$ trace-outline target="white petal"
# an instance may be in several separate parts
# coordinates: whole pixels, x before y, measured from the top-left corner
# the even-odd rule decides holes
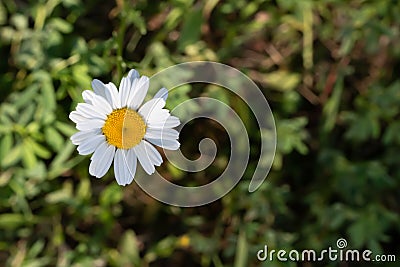
[[[152,164],[157,165],[155,166],[160,166],[163,161],[163,160],[160,154],[155,147],[146,141],[144,141],[146,152],[152,162]]]
[[[77,149],[79,154],[82,155],[87,155],[93,153],[100,144],[101,142],[105,142],[105,138],[104,135],[96,135],[89,138],[88,138],[81,143],[78,147]]]
[[[168,90],[165,88],[161,88],[154,96],[153,98],[161,98],[165,101],[167,100],[168,96]]]
[[[165,121],[149,122],[147,124],[148,127],[151,128],[172,128],[177,126],[180,125],[180,119],[174,116],[169,116]]]
[[[103,157],[101,161],[102,161],[102,164],[99,165],[97,169],[97,177],[101,177],[104,176],[109,169],[113,161],[115,152],[115,147],[110,145],[109,145],[105,152]]]
[[[98,79],[94,79],[92,82],[92,87],[95,93],[105,98],[106,97],[105,93],[106,87],[106,85],[99,80]]]
[[[171,116],[168,110],[166,109],[152,109],[149,114],[145,117],[144,118],[147,124],[159,124],[164,122]]]
[[[102,164],[100,161],[109,145],[105,142],[100,144],[91,157],[91,162],[89,166],[89,173],[94,176],[95,176],[97,165]]]
[[[149,121],[153,113],[160,113],[162,109],[165,105],[165,101],[163,99],[159,98],[155,98],[145,103],[138,111],[142,116],[145,120],[146,122]]]
[[[117,149],[116,151],[114,165],[114,171],[116,180],[119,185],[123,185],[124,186],[131,183],[133,180],[134,175],[136,170],[136,160],[137,162],[136,156],[133,151],[129,150],[127,150]],[[135,170],[133,170],[131,166],[133,166]]]
[[[131,92],[130,98],[127,103],[129,108],[136,110],[142,103],[147,93],[149,86],[149,78],[145,76],[141,76],[138,80],[135,87],[132,87],[133,91],[134,92]]]
[[[89,104],[92,104],[92,99],[94,95],[95,95],[93,91],[87,90],[86,90],[82,92],[82,96],[84,101]]]
[[[98,178],[100,178],[105,175],[105,174],[108,170],[110,167],[114,157],[115,151],[115,147],[107,144],[106,142],[102,143],[101,143],[92,156],[91,160],[92,160],[89,167],[89,173],[94,176]]]
[[[104,126],[104,120],[96,119],[87,119],[89,120],[79,122],[77,123],[76,128],[81,131],[88,131],[101,128]]]
[[[137,157],[134,150],[133,149],[129,149],[127,155],[127,162],[129,163],[128,168],[129,173],[128,180],[126,180],[126,184],[131,184],[134,178],[136,172],[137,162]]]
[[[121,108],[121,104],[117,88],[116,87],[113,83],[112,84],[111,82],[106,85],[105,95],[106,93],[106,98],[113,108],[116,109]]]
[[[139,161],[146,173],[150,175],[150,174],[154,173],[155,169],[154,165],[152,164],[151,160],[146,152],[144,140],[142,140],[138,145],[132,148],[135,152]]]
[[[102,156],[109,145],[109,144],[105,142],[106,143],[101,143],[98,147],[93,154],[90,159],[93,161],[99,161],[99,160]]]
[[[138,72],[136,70],[132,69],[133,70],[130,70],[127,77],[130,79],[131,83],[136,79],[138,79],[140,76]]]
[[[139,79],[137,78],[131,80],[131,84],[129,92],[127,99],[127,105],[129,108],[129,103],[133,102],[132,101],[132,97],[133,98],[136,92],[137,82],[138,84]]]
[[[126,156],[124,150],[120,149],[116,149],[115,157],[114,162],[114,173],[118,184],[123,186],[127,183],[125,183],[127,173],[125,172],[126,168],[125,167],[127,164],[126,160],[127,162]]]
[[[102,111],[100,112],[107,115],[109,114],[113,111],[111,106],[107,100],[103,97],[98,95],[94,95],[91,101],[92,101],[93,105],[97,110]]]
[[[92,105],[85,103],[79,103],[76,108],[76,111],[83,116],[87,118],[94,118],[105,119],[107,118],[106,113],[105,113],[100,109]]]
[[[178,139],[179,133],[179,132],[173,129],[169,128],[154,128],[148,127],[146,130],[145,138],[160,139],[167,139],[171,140]]]
[[[69,115],[69,117],[72,121],[76,123],[81,122],[87,120],[87,118],[83,116],[79,113],[76,111],[72,111]]]
[[[92,131],[79,131],[71,136],[70,139],[74,145],[78,145],[83,141],[93,136]]]
[[[91,131],[80,131],[74,134],[70,137],[70,139],[74,145],[78,145],[80,144],[87,139],[100,134],[100,130],[98,128],[97,130]]]
[[[126,77],[122,78],[119,88],[119,93],[121,105],[123,107],[127,106],[127,103],[131,88],[131,82],[130,78]]]
[[[180,143],[176,140],[162,140],[158,139],[146,138],[146,140],[150,142],[155,145],[156,145],[165,149],[173,150],[177,150],[180,146]]]

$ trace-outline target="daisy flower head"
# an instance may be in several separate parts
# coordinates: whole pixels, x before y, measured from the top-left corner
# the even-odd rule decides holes
[[[155,172],[155,166],[160,166],[163,160],[159,152],[153,145],[172,150],[178,149],[180,145],[178,140],[179,133],[174,128],[180,124],[179,118],[171,115],[168,110],[164,108],[168,94],[168,89],[161,88],[152,99],[142,105],[149,87],[149,78],[145,76],[140,76],[136,70],[132,70],[120,82],[119,89],[112,83],[105,84],[95,78],[92,82],[93,91],[85,90],[82,94],[84,102],[77,105],[76,110],[70,113],[69,118],[76,123],[76,127],[79,131],[71,136],[71,142],[77,146],[78,154],[87,155],[93,153],[89,167],[89,173],[93,176],[100,178],[106,174],[113,162],[115,177],[119,185],[126,185],[132,182],[136,171],[137,161],[149,175]]]

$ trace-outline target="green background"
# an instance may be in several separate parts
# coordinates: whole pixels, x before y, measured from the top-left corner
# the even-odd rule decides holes
[[[397,266],[396,263],[282,262],[258,262],[255,253],[265,245],[272,249],[314,249],[318,251],[335,245],[338,238],[345,238],[352,249],[370,249],[375,254],[395,254],[399,260],[400,219],[399,166],[400,144],[400,1],[329,0],[325,1],[265,0],[190,1],[179,0],[157,1],[111,1],[77,0],[21,1],[2,0],[0,4],[0,169],[0,266],[235,266]],[[196,60],[207,60],[225,63],[242,71],[257,83],[268,100],[276,121],[278,144],[272,170],[259,190],[250,194],[247,189],[259,156],[260,139],[256,123],[248,107],[225,89],[209,85],[185,86],[171,94],[167,104],[170,109],[188,98],[199,96],[213,97],[225,101],[239,114],[248,129],[251,145],[251,161],[242,180],[227,196],[211,204],[196,208],[179,208],[162,204],[148,196],[134,183],[126,187],[118,187],[111,170],[102,180],[88,175],[89,157],[79,156],[68,138],[76,131],[68,115],[82,99],[81,92],[89,88],[93,78],[117,83],[132,67],[149,76],[171,65]],[[220,150],[212,166],[203,172],[188,175],[166,162],[157,170],[177,184],[194,186],[207,183],[222,172],[229,157],[229,140],[223,129],[208,120],[198,119],[184,128],[180,136],[183,153],[193,159],[199,156],[197,145],[202,136],[213,138]]]

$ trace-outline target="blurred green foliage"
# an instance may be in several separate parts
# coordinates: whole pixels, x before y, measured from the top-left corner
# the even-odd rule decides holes
[[[255,253],[266,244],[272,249],[323,249],[334,245],[339,237],[347,238],[350,248],[369,249],[376,253],[399,254],[400,222],[399,168],[400,140],[400,35],[399,1],[335,0],[322,1],[268,0],[188,1],[180,0],[156,1],[4,0],[0,4],[0,75],[1,89],[0,102],[0,266],[259,266],[318,266],[318,263],[258,262]],[[247,190],[259,153],[259,133],[255,130],[249,131],[252,147],[251,161],[244,177],[232,192],[217,202],[198,208],[181,208],[166,206],[148,197],[134,184],[121,189],[110,173],[100,181],[88,176],[88,157],[78,156],[68,137],[76,131],[67,116],[81,99],[81,90],[88,89],[93,78],[117,82],[131,67],[148,76],[173,64],[194,60],[211,60],[228,64],[243,71],[258,84],[269,101],[275,116],[278,136],[277,154],[270,175],[259,190],[251,194]],[[230,143],[218,127],[205,121],[191,123],[181,134],[182,147],[193,147],[193,131],[215,139],[220,149],[213,168],[196,175],[185,174],[165,163],[160,169],[165,177],[176,178],[182,184],[203,184],[222,172]],[[172,107],[192,96],[203,95],[225,100],[240,114],[249,130],[257,126],[248,108],[221,88],[204,85],[202,91],[188,85],[170,97],[168,105]],[[324,262],[322,266],[339,266],[338,262]],[[190,149],[188,157],[196,157],[196,151]]]

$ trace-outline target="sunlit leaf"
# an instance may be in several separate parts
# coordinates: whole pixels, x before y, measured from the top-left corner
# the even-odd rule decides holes
[[[264,75],[263,80],[267,85],[268,86],[274,89],[282,91],[289,91],[295,89],[298,84],[299,84],[300,80],[300,75],[296,73],[290,73],[286,71],[276,71]]]

